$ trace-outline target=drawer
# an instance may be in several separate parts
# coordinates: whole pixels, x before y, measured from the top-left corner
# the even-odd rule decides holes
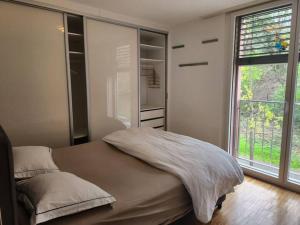
[[[161,119],[156,119],[144,121],[141,122],[141,127],[155,127],[164,126],[164,118],[159,118]]]
[[[141,112],[141,120],[145,120],[153,118],[164,117],[164,109],[159,109],[157,110],[153,110],[145,111]]]

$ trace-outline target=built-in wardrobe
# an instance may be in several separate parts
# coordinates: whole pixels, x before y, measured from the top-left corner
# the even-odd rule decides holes
[[[1,48],[0,55],[1,72],[0,77],[0,121],[14,145],[44,145],[56,147],[78,144],[100,139],[111,132],[120,129],[142,126],[150,126],[155,128],[166,129],[166,99],[167,37],[166,33],[119,22],[75,14],[71,12],[67,12],[23,4],[0,1],[0,29],[5,32],[0,33]]]

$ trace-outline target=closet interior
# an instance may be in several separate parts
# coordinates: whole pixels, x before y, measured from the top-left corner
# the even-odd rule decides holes
[[[166,35],[164,34],[154,32],[145,30],[140,30],[140,127],[151,127],[155,128],[166,129],[165,114],[166,116]]]
[[[84,31],[83,18],[84,17],[70,14],[66,14],[65,18],[67,26],[65,26],[66,31],[67,49],[67,56],[69,63],[68,67],[69,87],[69,100],[70,108],[71,130],[71,144],[80,144],[85,143],[89,141],[88,124],[87,97],[86,75],[85,56],[85,48]]]

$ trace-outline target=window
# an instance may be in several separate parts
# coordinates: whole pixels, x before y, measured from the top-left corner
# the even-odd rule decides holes
[[[237,41],[235,49],[236,81],[234,118],[233,143],[234,154],[242,165],[254,170],[277,177],[279,176],[283,127],[286,85],[287,79],[288,57],[290,44],[292,11],[292,7],[290,5],[241,16],[237,18]],[[300,165],[293,163],[292,166],[297,165],[300,169]]]

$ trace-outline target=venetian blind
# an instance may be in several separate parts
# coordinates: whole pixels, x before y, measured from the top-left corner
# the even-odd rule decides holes
[[[289,50],[290,38],[291,24],[292,10],[290,5],[277,8],[242,16],[238,18],[239,25],[238,36],[238,48],[237,53],[238,59],[242,59],[256,57],[270,56],[287,55]]]

